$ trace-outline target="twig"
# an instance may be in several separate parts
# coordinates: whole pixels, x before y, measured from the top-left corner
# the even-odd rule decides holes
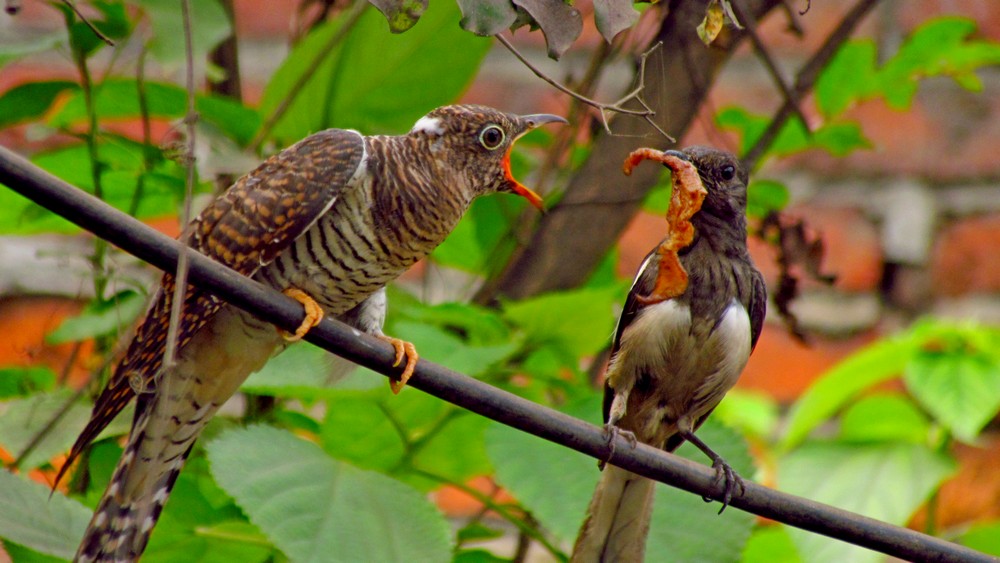
[[[732,0],[731,6],[738,16],[744,23],[745,29],[753,44],[755,50],[771,76],[775,84],[783,94],[786,104],[790,105],[794,113],[809,133],[809,122],[801,108],[800,97],[787,82],[778,68],[776,63],[757,32],[757,27],[755,19],[744,6],[742,0]]]
[[[60,0],[78,16],[82,22],[86,24],[95,35],[105,43],[110,46],[116,46],[115,42],[103,33],[80,12],[75,3],[69,0]],[[12,13],[10,10],[10,4],[8,4],[8,13]],[[19,8],[19,1],[18,3],[17,2]]]
[[[840,46],[849,38],[860,21],[878,4],[879,0],[859,0],[857,4],[847,13],[836,28],[808,62],[802,67],[796,79],[794,92],[800,97],[812,89],[822,70],[838,51]],[[774,141],[788,119],[795,112],[792,104],[786,99],[765,130],[750,149],[742,157],[743,165],[752,170]]]
[[[184,163],[187,168],[184,203],[181,224],[186,226],[191,222],[193,190],[196,179],[195,157],[196,125],[198,118],[195,107],[195,87],[192,34],[190,14],[190,0],[182,0],[181,5],[185,40],[187,108],[184,120],[186,127],[186,145]],[[163,370],[168,372],[175,368],[175,355],[180,322],[187,289],[188,264],[190,251],[187,244],[188,232],[180,238],[185,241],[184,248],[179,257],[175,275],[169,322],[164,351]]]
[[[250,148],[255,152],[259,152],[265,140],[270,134],[279,121],[284,115],[326,58],[344,38],[354,26],[369,4],[368,0],[356,0],[341,26],[328,42],[322,46],[303,72],[293,84],[285,97],[263,123],[261,128],[250,143]]]
[[[716,500],[724,495],[724,485],[716,479],[715,470],[643,444],[633,445],[622,435],[610,442],[603,429],[425,360],[420,360],[408,385],[483,416],[598,459],[607,459],[614,454],[614,464],[634,473]],[[998,558],[934,537],[749,482],[731,502],[733,507],[812,532],[819,533],[906,560],[998,563]],[[42,170],[4,147],[0,147],[0,182],[29,199],[165,271],[175,271],[183,245]],[[191,252],[191,281],[228,302],[286,330],[293,330],[302,323],[304,312],[299,303],[196,252]],[[395,351],[387,342],[359,332],[328,316],[305,335],[305,340],[388,377],[396,376]]]
[[[498,34],[494,37],[502,44],[519,60],[536,75],[560,91],[585,104],[593,107],[598,110],[605,130],[608,134],[612,134],[608,120],[608,113],[616,113],[641,117],[668,140],[672,142],[677,142],[674,138],[664,131],[654,120],[656,113],[645,101],[641,95],[645,87],[645,73],[647,58],[660,47],[662,43],[657,43],[640,56],[640,66],[637,86],[633,90],[617,101],[609,104],[596,101],[570,89],[547,75],[525,57],[503,36]],[[633,100],[643,107],[639,110],[626,108],[622,105]]]
[[[798,18],[799,16],[804,15],[804,12],[797,15],[796,11],[793,9],[789,2],[791,0],[780,0],[781,6],[786,15],[788,22],[788,29],[798,37],[802,37],[804,34],[804,30]]]
[[[408,468],[415,474],[440,483],[452,486],[473,498],[480,503],[487,509],[493,511],[499,516],[513,525],[522,533],[537,541],[558,560],[566,556],[560,550],[535,528],[516,516],[503,505],[497,502],[491,497],[470,486],[419,468]]]
[[[45,437],[49,435],[58,423],[68,412],[72,406],[86,391],[87,386],[81,386],[60,408],[39,431],[35,434],[10,465],[10,470],[17,470],[26,458],[35,450]],[[59,381],[65,381],[82,348],[82,341],[77,341],[73,346],[59,376]]]

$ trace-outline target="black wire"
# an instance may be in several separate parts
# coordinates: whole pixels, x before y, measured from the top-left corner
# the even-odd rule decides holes
[[[720,499],[724,488],[710,468],[642,444],[633,447],[627,439],[618,435],[612,448],[603,429],[421,359],[408,385],[499,422],[599,459],[609,460],[622,468],[701,496]],[[944,540],[748,482],[742,494],[735,494],[730,505],[754,514],[900,558],[913,561],[999,562],[996,558]],[[0,183],[141,259],[165,271],[175,270],[181,244],[51,175],[8,150],[0,146]],[[228,302],[286,330],[294,330],[305,317],[300,304],[197,253],[191,251],[189,282],[207,289]],[[389,344],[328,318],[308,332],[305,339],[333,353],[387,376],[399,373],[392,365],[395,353]]]

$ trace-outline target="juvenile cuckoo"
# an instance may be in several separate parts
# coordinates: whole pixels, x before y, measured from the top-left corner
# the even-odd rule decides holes
[[[615,332],[605,386],[604,419],[610,434],[621,432],[647,444],[673,452],[687,439],[709,456],[726,487],[725,504],[741,481],[728,464],[693,434],[737,380],[759,338],[766,310],[765,282],[748,254],[746,210],[748,174],[735,156],[706,146],[668,152],[693,163],[707,192],[700,210],[690,218],[695,231],[692,243],[678,252],[689,278],[685,292],[674,298],[647,304],[643,297],[652,293],[659,271],[659,257],[655,248],[643,262],[628,295]],[[609,464],[605,467],[574,548],[572,562],[639,562],[643,561],[655,482]]]
[[[541,198],[512,178],[509,153],[515,140],[538,125],[566,120],[547,114],[516,116],[482,106],[460,105],[440,107],[418,120],[408,134],[400,136],[363,136],[356,131],[332,129],[316,133],[275,155],[243,177],[205,209],[188,228],[190,247],[303,303],[308,318],[294,335],[280,334],[273,326],[221,301],[205,289],[188,287],[178,333],[176,367],[162,370],[174,277],[166,274],[120,363],[97,401],[90,420],[71,451],[67,467],[136,394],[137,405],[129,440],[75,556],[78,561],[133,561],[140,556],[191,447],[208,420],[251,373],[259,369],[289,339],[301,338],[325,313],[394,344],[398,365],[405,355],[407,362],[394,390],[406,383],[418,356],[411,344],[381,334],[387,308],[384,286],[444,241],[476,196],[497,192],[516,193],[540,208]]]

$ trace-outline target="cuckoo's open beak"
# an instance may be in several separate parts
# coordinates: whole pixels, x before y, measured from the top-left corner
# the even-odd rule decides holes
[[[505,174],[510,190],[528,200],[531,205],[543,212],[544,206],[542,198],[536,193],[513,178],[510,167],[510,155],[509,149],[503,160],[503,166]],[[563,117],[550,114],[532,114],[518,117],[525,126],[523,130],[515,139],[519,138],[531,130],[547,123],[568,123]]]

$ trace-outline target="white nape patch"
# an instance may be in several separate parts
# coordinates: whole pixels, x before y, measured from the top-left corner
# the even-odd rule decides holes
[[[426,116],[422,116],[415,124],[409,133],[423,132],[431,136],[435,136],[442,135],[445,131],[441,124],[440,118],[434,118]]]

